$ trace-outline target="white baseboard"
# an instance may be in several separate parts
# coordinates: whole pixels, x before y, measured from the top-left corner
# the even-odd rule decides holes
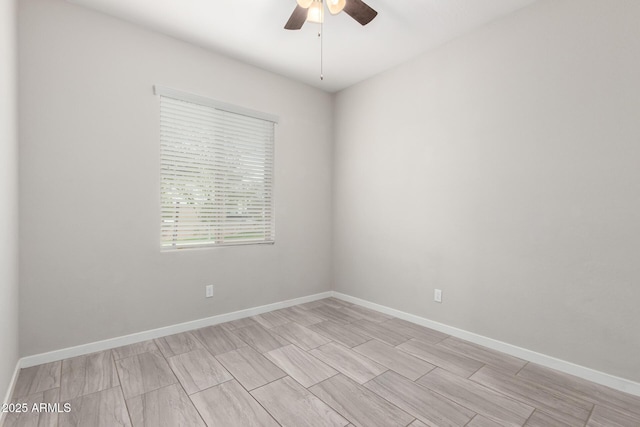
[[[109,349],[226,322],[324,298],[333,297],[359,305],[451,335],[531,362],[563,372],[624,392],[640,396],[640,383],[595,370],[533,351],[437,322],[418,316],[334,291],[329,291],[312,295],[210,317],[128,335],[31,356],[24,357],[18,361],[9,389],[5,398],[5,403],[10,398],[20,369]]]
[[[52,362],[114,348],[187,331],[248,317],[291,306],[326,298],[331,297],[334,292],[328,291],[321,293],[307,296],[223,314],[201,319],[118,337],[67,348],[30,356],[23,357],[19,362],[19,367],[24,368]]]
[[[475,343],[491,349],[496,350],[527,361],[550,368],[627,393],[640,396],[640,383],[612,375],[536,352],[467,331],[450,326],[408,313],[334,291],[332,295],[336,298],[384,313],[414,323],[445,333],[449,335]]]

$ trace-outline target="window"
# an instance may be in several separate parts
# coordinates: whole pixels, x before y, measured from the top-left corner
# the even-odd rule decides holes
[[[160,97],[161,197],[161,247],[176,248],[227,245],[273,243],[275,235],[273,200],[274,128],[277,118],[266,114],[243,109],[194,95],[156,86],[155,90]]]

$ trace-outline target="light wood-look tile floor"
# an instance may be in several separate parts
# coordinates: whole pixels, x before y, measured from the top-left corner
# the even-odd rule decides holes
[[[640,427],[640,398],[554,371],[384,314],[330,298],[248,318],[102,352],[28,368],[21,370],[12,398],[14,403],[58,404],[61,411],[68,402],[71,412],[33,412],[8,414],[3,427],[24,426],[96,426],[171,426],[364,426],[439,426],[617,427]]]

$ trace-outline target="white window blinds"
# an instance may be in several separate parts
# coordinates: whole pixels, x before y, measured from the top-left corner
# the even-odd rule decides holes
[[[193,95],[185,94],[170,89],[155,87],[160,97],[161,188],[161,246],[167,248],[196,247],[202,246],[273,243],[275,236],[273,198],[274,128],[277,118],[262,113],[254,112]]]

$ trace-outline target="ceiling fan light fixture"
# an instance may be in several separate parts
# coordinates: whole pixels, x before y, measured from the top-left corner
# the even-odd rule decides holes
[[[297,4],[301,7],[306,9],[310,7],[314,0],[297,0]]]
[[[341,12],[344,8],[346,4],[346,0],[327,0],[327,5],[329,10],[332,15],[335,15]]]
[[[321,0],[314,0],[311,4],[308,9],[307,16],[307,21],[315,23],[323,23],[324,13],[323,4]]]

